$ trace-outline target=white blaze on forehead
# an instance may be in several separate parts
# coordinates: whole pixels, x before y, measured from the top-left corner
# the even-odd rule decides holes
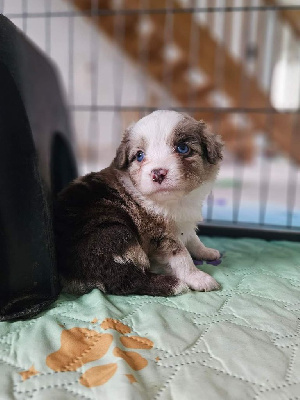
[[[132,128],[132,139],[135,140],[139,138],[145,138],[150,147],[155,146],[155,147],[166,144],[167,139],[172,133],[179,122],[184,118],[182,114],[174,111],[163,110],[159,110],[154,112],[138,121]]]
[[[172,111],[157,111],[139,120],[131,129],[130,138],[131,146],[136,150],[143,150],[145,154],[144,160],[139,166],[137,162],[133,163],[133,167],[138,170],[137,177],[138,185],[142,193],[147,194],[157,191],[157,183],[152,178],[152,170],[162,168],[167,170],[167,176],[164,180],[164,188],[174,186],[176,182],[180,179],[181,175],[178,165],[177,157],[174,153],[172,138],[175,129],[180,121],[184,118],[182,114]]]

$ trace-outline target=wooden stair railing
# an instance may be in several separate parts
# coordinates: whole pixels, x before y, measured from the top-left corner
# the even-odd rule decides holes
[[[193,66],[198,68],[205,73],[208,78],[209,89],[216,89],[226,94],[231,102],[231,106],[240,109],[254,109],[246,114],[252,122],[253,127],[244,130],[232,124],[228,117],[229,113],[216,113],[211,110],[193,113],[196,118],[213,122],[216,117],[219,122],[220,131],[228,145],[233,150],[238,147],[238,156],[246,160],[251,159],[253,152],[253,129],[261,130],[267,133],[269,137],[280,149],[296,162],[300,162],[300,134],[295,128],[294,115],[290,114],[276,113],[267,94],[262,90],[255,77],[248,75],[242,64],[233,58],[225,46],[219,44],[212,36],[208,28],[197,24],[193,24],[193,14],[180,12],[181,7],[176,0],[160,0],[159,9],[170,7],[177,10],[172,16],[172,42],[178,50],[179,57],[173,61],[167,61],[165,57],[165,27],[167,12],[155,12],[158,8],[158,2],[154,0],[147,0],[147,10],[152,11],[146,15],[151,22],[153,29],[143,43],[148,62],[144,66],[145,72],[166,88],[170,94],[184,106],[190,106],[191,93],[193,100],[192,106],[196,108],[212,109],[214,105],[207,95],[207,91],[200,87],[192,90],[186,77],[190,68],[191,34],[191,29],[193,25],[193,34],[198,36],[200,41],[196,61]],[[112,12],[105,15],[92,15],[92,4],[97,6],[99,10],[113,11],[111,0],[69,0],[95,22],[99,28],[112,39],[116,40],[116,17],[122,21],[123,36],[124,40],[116,42],[134,61],[141,62],[141,38],[138,29],[140,18],[138,13],[127,13],[120,14]],[[123,1],[122,10],[136,10],[142,7],[143,2],[139,0]],[[217,58],[222,61],[221,82],[217,82],[216,75],[216,66]],[[270,116],[263,112],[264,108],[272,114],[270,123]],[[223,133],[222,126],[227,127]],[[234,142],[238,139],[238,145]]]
[[[300,36],[300,10],[291,10],[279,9],[278,11],[281,18],[281,19],[286,21],[290,26],[297,37]],[[276,0],[265,0],[263,1],[267,4],[265,5],[276,6],[280,6],[281,4]],[[300,4],[299,2],[298,7]]]

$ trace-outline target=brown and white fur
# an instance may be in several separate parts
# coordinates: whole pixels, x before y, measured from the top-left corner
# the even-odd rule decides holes
[[[61,279],[65,292],[85,293],[96,287],[106,293],[119,294],[175,295],[190,289],[201,291],[208,291],[218,289],[219,285],[214,278],[195,267],[191,256],[197,259],[212,260],[221,257],[218,251],[204,246],[194,231],[201,218],[202,203],[209,192],[217,175],[222,154],[222,143],[219,137],[209,132],[204,122],[173,111],[156,111],[140,120],[126,131],[115,158],[109,167],[99,172],[94,172],[76,180],[60,193],[56,207],[56,227],[58,260]],[[183,154],[178,151],[178,144],[185,150],[187,145],[188,153]],[[142,151],[144,158],[139,161]]]

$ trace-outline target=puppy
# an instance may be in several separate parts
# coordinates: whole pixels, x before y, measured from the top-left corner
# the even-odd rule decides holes
[[[202,203],[211,189],[219,169],[219,163],[222,158],[222,142],[218,136],[208,132],[205,123],[173,111],[156,111],[140,120],[126,131],[112,163],[109,167],[99,172],[93,172],[74,181],[59,194],[56,209],[56,227],[58,266],[64,291],[78,294],[85,293],[96,288],[106,293],[123,295],[132,294],[157,295],[163,296],[176,295],[190,289],[198,291],[208,291],[218,289],[219,285],[211,276],[197,269],[194,264],[192,258],[208,260],[218,259],[221,255],[218,251],[204,246],[195,233],[197,222],[202,221],[201,213]]]

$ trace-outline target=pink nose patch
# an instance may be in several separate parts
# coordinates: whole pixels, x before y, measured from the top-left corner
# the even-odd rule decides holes
[[[151,172],[152,179],[154,182],[158,182],[160,185],[165,178],[168,172],[168,170],[162,168],[160,169],[153,169]]]

